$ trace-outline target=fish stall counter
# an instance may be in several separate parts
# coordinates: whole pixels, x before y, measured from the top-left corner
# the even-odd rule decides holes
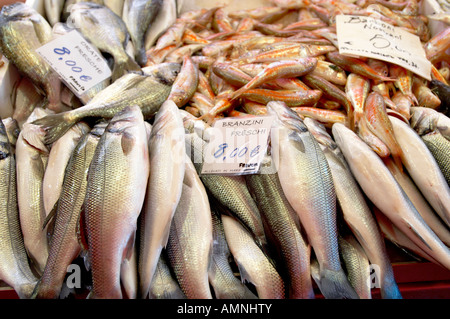
[[[267,93],[262,94],[260,87],[269,90],[284,88],[287,95],[277,95],[281,99],[302,117],[307,117],[318,118],[323,120],[326,125],[328,119],[332,118],[331,121],[345,123],[348,127],[349,123],[342,116],[351,111],[351,106],[347,108],[345,113],[337,109],[342,105],[345,105],[340,94],[345,90],[345,83],[336,84],[331,86],[324,86],[323,82],[317,82],[315,75],[306,75],[311,70],[305,71],[307,63],[314,63],[318,70],[320,65],[327,65],[330,61],[304,60],[304,67],[295,66],[301,69],[294,71],[287,68],[282,70],[287,74],[291,74],[291,77],[297,77],[305,80],[305,84],[299,81],[295,81],[287,82],[272,75],[276,72],[267,69],[265,70],[256,68],[254,63],[252,68],[250,68],[250,62],[266,63],[274,61],[272,56],[266,55],[259,55],[253,57],[247,52],[237,50],[230,53],[235,55],[234,58],[247,63],[248,68],[243,73],[242,70],[224,68],[228,62],[220,60],[223,64],[217,63],[217,71],[211,73],[220,74],[236,86],[245,87],[233,93],[235,97],[232,100],[242,97],[248,98],[251,102],[246,105],[240,111],[231,109],[228,113],[230,117],[236,117],[245,115],[243,111],[256,115],[268,114],[266,109],[263,113],[256,113],[261,111],[260,106],[269,102]],[[399,291],[404,299],[450,299],[450,270],[442,266],[438,265],[438,262],[432,262],[428,258],[420,257],[421,249],[418,255],[413,249],[402,248],[397,244],[395,239],[389,240],[396,231],[388,219],[381,229],[384,236],[387,255],[389,259]],[[219,6],[223,7],[223,11],[218,11],[222,14],[235,13],[234,16],[241,20],[239,24],[232,27],[238,27],[244,30],[255,27],[259,32],[274,36],[271,38],[291,37],[304,27],[299,24],[292,23],[289,28],[281,30],[277,29],[269,23],[270,19],[263,22],[255,22],[259,15],[263,14],[263,10],[252,12],[253,16],[243,10],[271,7],[275,4],[284,8],[292,14],[286,21],[290,19],[295,22],[300,22],[297,17],[309,17],[313,23],[324,23],[313,17],[324,15],[324,9],[331,5],[331,1],[308,1],[308,4],[314,6],[314,15],[312,16],[302,13],[298,4],[303,2],[303,0],[249,0],[245,1],[229,0],[214,1],[202,0],[176,0],[172,1],[162,1],[163,5],[167,5],[166,9],[171,11],[176,16],[203,8],[208,9]],[[213,27],[215,34],[210,32],[210,30],[203,30],[203,34],[204,38],[199,37],[191,31],[191,33],[186,32],[183,34],[185,43],[189,43],[189,47],[185,50],[175,54],[174,52],[176,45],[172,44],[154,50],[158,45],[157,41],[161,34],[170,27],[176,27],[175,18],[172,16],[169,20],[174,22],[170,25],[164,26],[165,22],[163,18],[158,21],[158,26],[162,28],[158,33],[153,34],[150,32],[146,32],[146,40],[150,45],[145,44],[146,54],[147,61],[166,61],[172,63],[182,64],[186,70],[189,61],[183,55],[195,52],[206,52],[212,56],[214,61],[216,60],[221,51],[226,50],[232,45],[230,40],[222,40],[235,33],[227,29],[231,24],[227,25],[227,21],[220,21]],[[40,98],[35,94],[31,94],[15,95],[19,83],[23,88],[32,86],[31,82],[19,74],[18,70],[15,66],[8,62],[6,58],[2,56],[0,70],[0,101],[2,101],[0,109],[0,118],[3,119],[10,117],[15,113],[15,109],[14,105],[19,97],[22,104],[33,103]],[[449,8],[442,4],[440,0],[423,0],[419,2],[419,12],[428,18],[428,25],[431,35],[434,36],[438,34],[442,31],[449,28],[448,21]],[[191,115],[200,116],[207,121],[220,113],[211,113],[211,109],[216,110],[221,110],[215,105],[211,105],[211,101],[203,96],[209,94],[205,87],[201,88],[205,91],[201,91],[203,95],[191,92],[190,99],[191,105],[185,108]],[[187,81],[181,69],[171,74],[165,73],[156,75],[160,81],[161,77],[168,76],[161,82],[167,82],[169,78],[180,71],[178,78],[173,77],[172,82],[174,86],[176,84],[183,88],[182,94],[178,94],[174,93],[168,97],[173,99],[174,103],[164,104],[164,111],[168,113],[167,115],[172,114],[170,110],[175,104],[179,107],[186,104],[185,98],[187,94],[187,89],[181,86],[180,82],[175,82],[183,76],[183,80]],[[299,97],[298,92],[305,90],[305,85],[316,88],[308,92],[310,99],[314,99],[314,103],[321,103],[328,108],[326,118],[321,114],[312,113],[299,102]],[[124,49],[127,55],[135,58],[136,61],[127,61],[126,68],[131,71],[136,71],[136,63],[139,63],[143,56],[138,47],[138,41],[131,37]],[[47,1],[43,0],[28,0],[23,2],[30,6],[44,17],[51,12],[54,19],[54,10],[57,8],[46,8]],[[371,298],[376,299],[382,299],[382,292],[379,286],[378,277],[371,275],[376,275],[378,270],[375,268],[370,269],[372,283],[370,288]],[[1,281],[1,272],[0,275],[0,299],[17,299],[19,297],[15,290],[8,286],[5,282]],[[87,95],[81,95],[78,101],[70,90],[66,90],[63,97],[67,101],[66,105],[73,103],[80,103],[84,104],[89,103],[91,97]],[[326,32],[321,33],[323,38],[317,41],[314,45],[326,49],[330,47],[323,43],[332,43],[337,45],[337,39]],[[312,294],[316,299],[321,299],[325,298],[320,286],[320,281],[316,281],[317,277],[311,280],[312,285]],[[376,5],[386,4],[386,1],[369,0],[363,1],[349,1],[341,6],[340,10],[347,10],[347,5],[351,6],[357,3],[364,3],[368,1],[373,4],[376,12]],[[112,62],[113,59],[109,58],[107,62],[112,70],[112,77],[118,79],[122,74],[117,75],[115,71],[123,71],[115,65],[116,61]],[[255,286],[249,285],[247,290],[248,296],[254,297],[257,294],[263,296],[263,292],[258,290]],[[62,6],[60,11],[57,15],[56,19],[69,14],[63,10],[68,10],[64,5],[64,1],[56,1]],[[239,272],[241,268],[234,263],[231,263],[236,278],[244,274]],[[318,97],[322,95],[324,90],[330,90],[329,100],[325,102]],[[81,299],[86,298],[88,292],[86,287],[74,298]],[[325,51],[314,54],[317,56],[326,56],[330,60],[334,53]],[[202,59],[199,58],[195,61],[199,65],[213,63],[206,58]],[[267,77],[272,76],[274,81],[265,83],[261,78],[260,73]],[[2,7],[19,1],[14,1],[0,0],[0,7]],[[253,183],[256,187],[261,182],[256,179],[247,178],[247,184]],[[204,46],[211,43],[217,39],[223,47]],[[270,108],[274,113],[278,114],[282,113],[274,103]],[[380,223],[386,218],[378,211],[377,220]],[[232,223],[228,218],[224,218],[224,224],[228,223],[228,230],[232,228]],[[376,16],[380,16],[386,13],[386,11],[381,11],[377,13],[371,12]],[[399,4],[397,3],[391,3],[391,9],[395,10]],[[339,70],[343,72],[341,68],[334,65],[331,67],[334,71]],[[168,52],[164,52],[164,48],[173,46],[172,51]],[[225,108],[228,102],[224,99],[220,107]],[[124,285],[122,292],[125,294],[130,287]],[[143,63],[139,67],[151,67],[152,63],[149,64]],[[402,119],[405,115],[391,113],[398,118]],[[297,41],[306,41],[306,37],[297,37]],[[105,81],[99,84],[100,88],[106,88]],[[305,29],[305,34],[317,28],[314,25],[311,30]],[[115,10],[122,11],[115,6],[111,5],[111,10]],[[311,275],[316,277],[315,269],[311,269]],[[229,246],[234,245],[232,238],[229,238]],[[194,173],[190,182],[197,181]],[[76,263],[83,264],[82,259],[76,259]],[[198,25],[196,26],[201,29],[206,29],[206,26]],[[81,124],[79,131],[87,130]],[[67,0],[66,3],[72,4],[78,1],[71,1]],[[276,21],[276,11],[271,18]],[[204,107],[206,105],[209,109],[204,114]],[[185,297],[181,291],[178,290],[179,296]],[[117,52],[110,52],[107,56],[112,56]],[[116,86],[112,90],[118,90],[123,88]],[[51,208],[58,199],[53,199]],[[204,78],[198,78],[199,85]],[[415,0],[408,1],[408,3],[414,4]],[[222,82],[223,88],[229,85]],[[156,118],[154,124],[163,116]],[[67,52],[61,49],[61,55]],[[354,71],[347,71],[347,76]],[[231,249],[234,255],[235,246]],[[275,49],[277,44],[271,43]],[[332,62],[337,64],[338,60],[333,60]],[[238,252],[234,257],[238,260]],[[292,94],[293,90],[297,92],[296,95]],[[324,31],[328,25],[324,25],[323,27]],[[71,65],[73,69],[77,67],[76,65]],[[155,89],[156,83],[151,83]],[[249,271],[248,276],[252,276],[251,271]],[[267,295],[272,298],[277,295]],[[60,28],[59,32],[66,32]],[[270,45],[266,44],[268,48],[270,52]],[[137,77],[136,73],[130,77]],[[113,3],[105,0],[104,3]],[[270,262],[266,267],[271,267]],[[22,113],[16,116],[24,116]],[[371,206],[375,212],[377,209]],[[86,276],[92,275],[86,272]],[[117,0],[116,5],[121,2]],[[224,22],[224,26],[219,23]],[[139,45],[144,46],[143,42]],[[26,119],[21,118],[22,122]],[[326,127],[330,129],[331,125]],[[321,89],[322,93],[318,94]],[[232,70],[228,73],[224,72]],[[207,181],[203,182],[207,185]],[[255,243],[256,250],[258,248]],[[166,89],[169,95],[169,90]],[[186,172],[189,171],[186,167]]]

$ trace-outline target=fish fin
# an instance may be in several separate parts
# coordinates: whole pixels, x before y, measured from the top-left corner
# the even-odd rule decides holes
[[[404,222],[409,229],[425,244],[428,249],[432,250],[432,249],[428,244],[425,239],[421,236],[419,232],[415,230],[415,229],[408,221],[404,220]]]
[[[323,269],[320,273],[320,285],[322,294],[328,299],[359,299],[359,296],[349,282],[343,270],[336,271],[327,269]]]
[[[29,123],[25,123],[22,129],[20,134],[21,134],[24,141],[31,146],[42,153],[49,153],[49,149],[45,146],[44,142],[45,138],[45,129],[44,131],[41,127]]]
[[[112,72],[112,76],[111,78],[113,82],[127,73],[132,72],[140,74],[142,74],[142,69],[134,59],[127,55],[127,59],[115,61],[115,63]]]
[[[124,155],[128,155],[132,150],[134,147],[136,143],[135,138],[134,136],[125,132],[122,134],[121,143],[122,150],[124,154]]]
[[[311,276],[317,285],[319,289],[320,290],[321,290],[320,273],[320,268],[317,260],[316,259],[312,259],[311,261],[310,268]]]
[[[54,205],[52,209],[49,213],[44,220],[42,228],[43,231],[49,223],[56,218],[56,216],[58,204],[59,201],[57,201]]]
[[[135,247],[136,235],[136,231],[134,231],[130,236],[130,237],[126,246],[123,253],[123,260],[131,260]]]
[[[243,265],[241,264],[236,260],[235,261],[237,266],[240,274],[241,280],[241,282],[245,284],[246,283],[250,283],[254,285],[254,284],[252,281],[250,276]]]
[[[53,144],[57,140],[67,132],[76,122],[72,120],[66,120],[64,116],[65,113],[59,113],[55,114],[48,115],[42,118],[35,120],[32,124],[41,126],[46,132],[44,142],[47,145]]]
[[[16,293],[17,293],[20,299],[35,299],[36,295],[35,294],[36,287],[38,286],[38,281],[34,282],[33,282],[22,284],[16,289]]]

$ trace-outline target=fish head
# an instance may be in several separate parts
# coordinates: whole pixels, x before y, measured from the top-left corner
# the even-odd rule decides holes
[[[292,130],[300,132],[304,132],[308,131],[307,127],[304,125],[303,121],[300,116],[283,102],[272,101],[267,104],[267,109],[268,115],[274,116],[276,120],[274,121],[275,125],[280,125],[285,126]]]
[[[143,74],[149,76],[154,77],[157,81],[166,85],[172,85],[180,72],[181,68],[181,63],[176,63],[167,62],[142,68]]]
[[[129,128],[133,126],[140,121],[143,121],[143,115],[141,110],[139,106],[135,105],[131,105],[126,107],[122,110],[117,113],[111,120],[107,126],[105,132],[121,134]]]
[[[37,13],[33,8],[26,4],[21,2],[17,2],[10,5],[4,6],[0,12],[0,16],[7,21],[13,21],[18,20],[27,19],[37,14]]]
[[[308,117],[306,117],[303,121],[309,131],[320,145],[322,149],[328,149],[333,150],[337,148],[337,144],[335,142],[331,137],[326,130],[325,126],[316,120]]]

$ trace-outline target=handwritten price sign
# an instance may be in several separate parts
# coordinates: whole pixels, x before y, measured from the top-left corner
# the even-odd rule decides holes
[[[362,56],[379,59],[384,61],[393,63],[401,66],[428,80],[431,80],[431,64],[426,57],[425,52],[421,44],[419,37],[400,28],[391,25],[383,21],[364,16],[338,15],[336,17],[339,52],[343,54]]]
[[[37,51],[46,61],[60,76],[72,91],[75,94],[79,97],[84,93],[99,83],[105,80],[111,76],[111,70],[102,55],[86,41],[76,29],[62,36],[61,36],[39,48]]]
[[[203,167],[201,174],[208,174],[242,175],[259,173],[261,163],[266,153],[268,145],[268,140],[273,119],[274,118],[265,116],[266,117],[233,118],[229,118],[215,122],[212,132],[212,135],[206,148]]]

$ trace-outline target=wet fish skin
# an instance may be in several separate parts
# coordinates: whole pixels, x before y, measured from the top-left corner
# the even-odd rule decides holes
[[[214,291],[215,298],[220,299],[257,299],[257,296],[251,292],[247,286],[235,276],[229,261],[231,257],[231,254],[226,240],[220,213],[213,210],[211,214],[213,229],[213,247],[210,266],[208,275],[210,284]]]
[[[398,184],[379,156],[372,151],[356,134],[341,124],[338,123],[333,125],[332,132],[334,138],[344,155],[354,176],[361,188],[374,205],[388,217],[390,221],[402,231],[405,235],[425,252],[446,268],[450,268],[450,253],[448,249],[425,222],[403,190]]]
[[[44,175],[49,153],[49,151],[42,143],[45,133],[39,127],[29,123],[25,123],[19,135],[16,147],[17,192],[20,221],[25,246],[30,257],[37,272],[41,274],[44,269],[48,255],[48,242],[46,230],[43,229],[45,217],[45,213],[42,195],[42,186]],[[38,109],[33,112],[37,113]]]
[[[65,1],[63,0],[45,0],[44,3],[45,11],[47,19],[52,26],[59,22],[64,5]]]
[[[174,82],[170,93],[167,99],[174,101],[176,105],[180,108],[184,106],[192,97],[196,91],[199,84],[199,71],[196,65],[192,61],[191,57],[187,55],[183,57],[183,61],[182,66],[180,72]]]
[[[153,22],[160,11],[164,0],[125,0],[123,8],[123,13],[122,18],[126,25],[130,33],[135,50],[135,60],[142,66],[146,65],[147,59],[145,53],[145,34],[148,28],[151,27]]]
[[[209,200],[205,189],[190,158],[186,157],[185,172],[180,200],[173,217],[166,249],[169,261],[174,271],[181,288],[188,299],[212,299],[212,296],[209,284],[208,273],[212,251],[213,236],[212,229],[212,220]],[[185,256],[189,256],[189,260],[186,260]]]
[[[145,118],[149,119],[157,112],[162,104],[167,98],[169,94],[173,83],[178,73],[173,71],[169,77],[161,76],[154,77],[150,75],[143,75],[131,73],[125,75],[100,92],[86,105],[77,109],[45,117],[34,122],[34,124],[42,126],[46,131],[46,136],[45,143],[50,144],[54,142],[76,123],[86,117],[91,117],[112,118],[115,114],[129,105],[136,105],[140,106]]]
[[[311,245],[320,264],[320,278],[323,295],[327,298],[359,298],[349,283],[341,266],[338,249],[336,215],[336,195],[329,166],[325,157],[318,144],[296,113],[288,108],[285,104],[278,102],[271,102],[267,105],[268,113],[278,118],[275,126],[278,137],[272,137],[272,143],[278,143],[279,153],[278,173],[281,185],[287,199],[298,216],[306,232],[308,241]]]
[[[112,72],[112,81],[116,80],[128,72],[141,72],[141,68],[132,57],[128,55],[125,48],[129,38],[127,27],[121,18],[115,14],[112,10],[105,6],[90,2],[80,2],[72,6],[70,11],[71,13],[68,19],[83,35],[89,41],[102,52],[106,52],[112,55],[114,59],[114,66]]]
[[[379,278],[380,288],[382,298],[391,299],[397,299],[402,297],[395,280],[393,271],[383,238],[380,231],[362,191],[354,177],[343,154],[338,146],[325,129],[316,122],[308,118],[303,121],[322,149],[329,164],[336,192],[338,205],[340,206],[342,212],[343,218],[356,238],[363,248],[370,262],[379,266],[380,271]]]
[[[88,170],[97,145],[106,127],[107,123],[103,121],[81,137],[68,161],[61,190],[61,195],[56,205],[53,217],[54,221],[54,227],[49,247],[49,256],[43,273],[33,293],[35,299],[55,299],[59,297],[64,279],[67,273],[67,268],[72,262],[81,252],[81,247],[79,243],[77,233],[78,223],[86,191]]]
[[[279,179],[278,174],[258,174],[246,176],[246,181],[250,191],[259,207],[266,228],[266,234],[272,234],[267,236],[275,249],[274,250],[279,252],[278,260],[280,265],[279,273],[283,277],[287,287],[287,297],[291,299],[313,299],[314,295],[310,271],[310,247],[301,231],[300,223],[297,216],[284,195]]]
[[[161,251],[167,244],[169,237],[170,229],[174,214],[181,197],[185,170],[184,126],[177,106],[172,100],[166,100],[156,114],[149,142],[150,164],[151,168],[143,211],[143,230],[141,234],[140,245],[139,270],[140,286],[139,290],[141,299],[147,297],[151,283]]]
[[[80,122],[75,125],[57,141],[52,146],[49,153],[46,167],[42,183],[42,192],[44,208],[47,216],[54,207],[60,196],[61,191],[67,165],[71,157],[74,150],[81,138],[85,133],[89,131],[89,127],[85,122]]]
[[[137,220],[142,208],[150,169],[148,149],[148,140],[146,128],[141,110],[136,104],[124,109],[113,117],[99,141],[89,168],[82,217],[84,221],[92,274],[92,285],[91,297],[101,299],[105,298],[110,299],[122,298],[120,282],[120,269],[123,259],[129,259],[132,253],[137,225]]]
[[[160,11],[159,12],[152,24],[148,29],[145,36],[145,49],[148,50],[155,44],[159,36],[164,32],[175,22],[177,18],[176,1],[174,0],[163,0]]]
[[[200,177],[210,195],[215,199],[221,210],[236,217],[254,237],[257,243],[261,247],[265,247],[267,242],[259,210],[249,191],[243,176],[229,176],[202,174]],[[192,116],[186,112],[182,112],[183,119],[186,132],[186,150],[188,155],[194,164],[198,173],[201,174],[206,143],[205,138],[207,138],[209,125],[200,125],[205,122],[199,122],[192,118]]]
[[[271,101],[282,101],[288,105],[293,107],[296,106],[308,105],[312,106],[316,104],[321,97],[323,93],[322,91],[314,89],[314,90],[301,91],[295,90],[279,90],[257,89],[251,89],[241,94],[241,97],[255,102],[266,104]]]
[[[241,223],[232,216],[222,215],[221,217],[227,241],[234,259],[238,265],[242,280],[250,282],[255,286],[259,299],[285,299],[285,286],[281,277],[267,257],[259,248],[255,243],[250,233],[243,227]]]
[[[47,42],[51,40],[51,27],[45,19],[33,9],[23,2],[18,2],[11,5],[3,7],[0,13],[0,47],[4,56],[16,66],[21,73],[25,75],[31,80],[47,99],[49,108],[56,111],[60,110],[61,106],[60,96],[61,82],[58,76],[35,50]]]
[[[153,277],[149,292],[149,299],[186,299],[186,296],[181,289],[178,283],[172,274],[172,270],[169,267],[165,250],[163,250],[158,261],[154,276]]]
[[[343,237],[339,235],[339,245],[342,258],[346,268],[349,280],[361,299],[372,299],[371,290],[370,266],[369,261],[362,247],[354,237],[350,236]]]
[[[394,117],[389,117],[393,127],[395,136],[403,152],[402,161],[407,170],[417,186],[433,208],[446,224],[450,227],[450,189],[440,169],[431,153],[419,136],[409,125]]]
[[[16,181],[16,166],[15,159],[11,152],[11,148],[3,122],[0,118],[0,186],[1,190],[0,213],[0,279],[13,288],[21,299],[30,298],[31,294],[38,279],[33,273],[30,267],[21,231],[17,200]]]

